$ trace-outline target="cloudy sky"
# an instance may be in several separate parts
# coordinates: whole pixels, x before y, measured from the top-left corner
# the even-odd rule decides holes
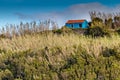
[[[7,24],[19,24],[20,21],[26,22],[27,21],[32,21],[37,20],[35,21],[49,19],[55,20],[58,24],[59,26],[63,26],[66,21],[66,20],[71,19],[87,19],[89,22],[90,18],[89,15],[89,11],[99,11],[109,13],[115,12],[119,12],[120,10],[120,0],[0,0],[0,26],[5,26]]]

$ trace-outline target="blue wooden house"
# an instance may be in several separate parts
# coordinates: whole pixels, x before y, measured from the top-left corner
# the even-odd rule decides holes
[[[89,27],[88,24],[87,20],[68,20],[65,25],[66,27],[75,29],[82,28],[88,28]]]

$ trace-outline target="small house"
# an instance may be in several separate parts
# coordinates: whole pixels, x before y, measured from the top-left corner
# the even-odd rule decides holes
[[[65,25],[66,27],[75,29],[82,28],[88,28],[89,27],[88,24],[87,20],[68,20]]]

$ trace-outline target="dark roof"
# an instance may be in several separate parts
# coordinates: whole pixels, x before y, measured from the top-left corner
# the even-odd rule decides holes
[[[65,23],[81,23],[85,21],[86,20],[69,20]]]

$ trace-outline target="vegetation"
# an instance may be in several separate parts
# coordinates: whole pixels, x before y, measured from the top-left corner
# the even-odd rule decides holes
[[[102,20],[100,19],[96,21],[97,18],[93,19],[92,17],[91,27],[88,29],[84,29],[85,33],[79,34],[74,33],[82,30],[75,30],[69,29],[65,27],[62,27],[62,29],[58,29],[58,27],[55,22],[53,22],[49,20],[44,22],[36,23],[37,22],[27,23],[23,24],[22,21],[20,25],[9,25],[4,28],[1,30],[0,41],[0,80],[119,80],[120,78],[120,37],[119,33],[120,33],[119,27],[113,29],[109,28],[105,28],[104,24],[99,23],[99,21],[102,22]],[[52,24],[52,28],[49,27],[50,24]],[[109,34],[110,36],[106,35]],[[90,15],[93,16],[95,15]]]
[[[106,32],[100,27],[95,27],[93,28],[89,28],[85,31],[85,35],[88,35],[94,37],[102,37],[107,35],[110,34]]]
[[[109,29],[107,30],[112,29],[119,29],[120,27],[120,13],[104,13],[93,11],[89,13],[92,21],[91,27],[95,27],[98,26],[104,29]]]
[[[120,29],[119,29],[117,30],[116,31],[120,36]]]
[[[44,34],[26,35],[24,36],[14,37],[11,39],[6,38],[2,38],[0,41],[0,69],[0,76],[1,80],[74,80],[72,79],[79,80],[88,80],[86,79],[93,80],[119,80],[120,78],[120,50],[120,36],[118,35],[113,35],[110,37],[98,37],[100,38],[85,37],[84,35],[68,34],[62,34],[60,35],[49,32],[49,34]]]

